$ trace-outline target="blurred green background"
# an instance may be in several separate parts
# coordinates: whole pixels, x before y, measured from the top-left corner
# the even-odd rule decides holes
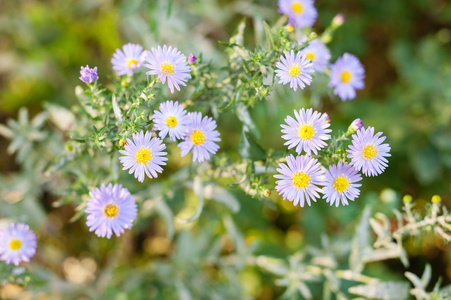
[[[357,0],[316,0],[315,5],[320,14],[314,28],[319,34],[327,27],[336,14],[343,13],[346,18],[345,24],[337,30],[329,46],[333,61],[345,52],[353,53],[361,59],[366,70],[365,89],[359,93],[355,100],[343,103],[335,98],[325,98],[315,104],[316,108],[331,115],[333,129],[345,129],[356,117],[385,134],[392,149],[389,167],[382,176],[363,179],[364,188],[362,194],[366,202],[383,200],[379,205],[381,210],[398,207],[401,196],[408,193],[424,205],[434,193],[441,195],[444,203],[450,207],[451,200],[451,2],[444,0],[379,1]],[[130,0],[126,1],[96,0],[36,1],[0,1],[0,122],[5,123],[8,118],[16,118],[19,107],[28,106],[31,115],[37,114],[45,101],[55,102],[67,107],[75,104],[74,87],[82,82],[78,80],[80,65],[98,66],[101,83],[107,85],[113,75],[110,60],[115,49],[129,42],[142,44],[147,49],[164,43],[176,46],[184,53],[203,53],[203,59],[219,66],[225,64],[227,58],[217,41],[227,41],[241,19],[247,16],[249,32],[247,44],[256,46],[251,30],[257,30],[262,19],[272,25],[280,16],[277,12],[277,1],[185,0],[161,1]],[[275,212],[258,203],[242,204],[242,210],[237,217],[247,238],[262,237],[269,241],[263,252],[284,256],[283,251],[278,251],[277,244],[290,239],[286,251],[294,251],[298,246],[318,242],[320,234],[325,231],[330,233],[354,220],[365,205],[363,200],[346,207],[324,213],[319,206],[308,208],[309,215],[288,206],[274,194],[272,198],[279,205],[280,211]],[[280,128],[265,120],[270,110],[273,119],[281,123],[284,117],[303,106],[309,106],[309,101],[284,87],[276,87],[268,105],[256,105],[252,112],[261,132],[265,132],[261,142],[264,147],[281,147]],[[69,246],[64,244],[68,236],[84,232],[63,223],[73,215],[73,208],[66,207],[55,209],[51,207],[52,195],[42,195],[42,203],[48,213],[50,222],[63,230],[63,236],[43,236],[47,241],[66,255],[83,256],[84,241],[75,237]],[[420,245],[413,243],[409,252],[414,256],[413,271],[421,272],[425,261],[432,261],[436,267],[443,266],[435,276],[451,277],[450,248],[439,243],[425,241]],[[146,255],[137,252],[133,259],[137,265],[143,258],[164,256],[171,245],[158,222],[146,227],[153,232],[139,237],[141,249]],[[8,141],[0,137],[0,170],[5,174],[16,172],[18,167],[6,152]],[[101,256],[111,245],[109,241],[93,241],[91,248],[105,251],[94,255],[98,264],[102,264]],[[278,294],[261,285],[255,295],[265,299],[265,293]],[[306,237],[302,225],[315,224]],[[384,268],[400,269],[400,263],[388,263]],[[48,265],[69,277],[60,266]],[[255,281],[255,275],[250,271],[244,275]],[[92,261],[86,260],[84,269],[92,267]],[[259,216],[248,220],[254,209]],[[257,221],[262,215],[264,220],[260,225]],[[66,263],[83,264],[77,260]],[[215,222],[206,218],[202,223]],[[76,222],[81,229],[84,225],[80,222]],[[237,130],[236,141],[241,133]],[[337,214],[332,220],[330,214]]]

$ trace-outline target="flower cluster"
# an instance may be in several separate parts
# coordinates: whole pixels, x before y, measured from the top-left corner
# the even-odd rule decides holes
[[[123,170],[129,169],[129,173],[134,175],[140,182],[144,181],[145,175],[150,178],[156,178],[163,170],[161,166],[165,164],[167,152],[162,152],[167,148],[162,139],[168,135],[172,141],[183,140],[178,145],[181,150],[181,156],[184,156],[193,150],[193,161],[201,162],[210,159],[210,153],[215,154],[220,147],[215,143],[221,141],[215,120],[206,116],[203,118],[200,112],[187,113],[185,109],[177,103],[169,100],[160,104],[160,111],[155,110],[153,115],[154,125],[154,130],[159,131],[159,137],[152,137],[152,133],[147,131],[133,134],[132,139],[127,138],[125,145],[125,150],[118,151],[125,156],[119,158],[123,166]]]
[[[114,53],[111,62],[113,66],[113,70],[116,70],[119,76],[124,75],[133,76],[135,71],[143,66],[149,69],[146,73],[148,75],[158,75],[159,80],[164,84],[167,83],[171,93],[174,93],[174,87],[180,92],[180,85],[186,86],[186,82],[190,77],[191,67],[188,63],[194,63],[196,58],[192,53],[188,59],[176,48],[166,46],[155,48],[151,48],[151,51],[143,50],[142,45],[128,43]],[[97,72],[97,67],[90,70],[88,66],[85,68],[81,68],[81,75],[80,80],[89,84],[98,79]]]
[[[347,150],[349,162],[344,159],[335,164],[330,165],[328,170],[315,158],[311,156],[312,151],[315,155],[327,145],[325,141],[331,139],[329,126],[328,115],[317,112],[310,108],[306,110],[302,108],[299,112],[294,110],[295,119],[288,115],[285,121],[288,125],[282,124],[283,139],[287,140],[288,149],[296,147],[297,156],[290,155],[286,157],[286,163],[280,163],[275,178],[280,179],[276,183],[276,189],[283,198],[303,207],[306,201],[310,207],[312,201],[316,202],[322,193],[326,202],[336,206],[349,204],[348,200],[353,202],[359,195],[360,182],[362,178],[358,172],[362,172],[366,176],[375,176],[381,174],[388,165],[390,146],[386,144],[381,132],[374,134],[374,127],[364,128],[364,124],[360,119],[356,119],[351,125],[346,135],[352,134],[352,143]],[[306,155],[301,155],[303,151]]]
[[[356,98],[356,90],[364,89],[364,83],[365,71],[358,58],[351,54],[347,53],[340,57],[332,64],[329,63],[331,55],[325,44],[319,39],[313,39],[300,51],[295,54],[293,50],[290,52],[286,52],[280,56],[280,61],[276,63],[276,69],[275,73],[280,79],[278,83],[283,84],[290,83],[290,86],[295,92],[299,86],[303,90],[306,85],[310,85],[312,78],[310,74],[314,72],[324,73],[328,67],[331,73],[329,74],[330,80],[328,86],[333,89],[334,94],[339,96],[342,101],[350,100]],[[314,0],[279,0],[279,12],[288,16],[288,23],[291,28],[296,27],[300,28],[309,27],[313,25],[317,17],[317,12],[314,6]],[[334,19],[335,23],[340,25],[345,21],[342,15],[339,21]],[[301,45],[307,41],[307,37],[297,43]]]

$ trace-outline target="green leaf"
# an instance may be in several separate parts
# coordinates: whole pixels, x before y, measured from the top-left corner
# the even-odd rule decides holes
[[[266,22],[262,22],[264,23],[264,28],[266,37],[266,41],[269,49],[274,49],[275,46],[274,41],[273,34],[271,29],[267,23]]]
[[[179,222],[184,223],[184,224],[193,222],[199,218],[203,210],[204,203],[203,186],[200,177],[196,176],[193,181],[193,191],[197,196],[199,200],[199,202],[196,210],[193,216],[187,219],[179,219]]]
[[[256,140],[255,136],[250,132],[247,131],[243,125],[241,141],[239,147],[239,152],[241,156],[241,157],[256,160],[265,160],[267,156],[265,150],[260,146]]]
[[[368,299],[399,300],[407,299],[409,295],[409,283],[405,282],[385,281],[387,282],[380,282],[371,284],[361,285],[350,287],[348,291],[353,294],[364,297]]]

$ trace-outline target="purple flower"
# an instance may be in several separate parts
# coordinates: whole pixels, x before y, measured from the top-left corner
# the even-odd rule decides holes
[[[200,112],[188,113],[190,118],[190,122],[188,126],[188,131],[183,142],[179,143],[178,145],[181,149],[181,156],[183,157],[193,149],[193,161],[201,162],[210,159],[210,153],[215,154],[220,147],[215,143],[221,141],[219,137],[219,133],[216,129],[216,121],[211,118],[206,116],[202,118],[202,114]]]
[[[278,2],[279,8],[279,12],[284,13],[282,14],[288,15],[289,20],[288,21],[290,25],[296,26],[300,28],[309,27],[314,24],[317,17],[317,12],[314,6],[314,0],[279,0]]]
[[[130,229],[137,216],[137,206],[133,197],[127,189],[118,184],[113,185],[111,183],[106,187],[103,183],[100,188],[97,188],[90,192],[87,201],[87,207],[84,212],[88,214],[86,223],[92,233],[93,230],[97,236],[111,238],[113,232],[116,236],[120,236],[125,230],[123,229]]]
[[[33,232],[28,225],[21,223],[11,224],[6,227],[0,231],[0,260],[4,261],[8,264],[13,264],[17,266],[22,261],[29,262],[31,257],[35,256],[37,245],[36,236]]]
[[[97,74],[97,67],[90,69],[88,65],[85,67],[81,66],[80,75],[79,79],[84,82],[90,84],[99,79],[98,75]]]
[[[358,188],[362,185],[356,183],[362,179],[357,170],[355,169],[346,162],[344,164],[340,160],[337,165],[331,165],[327,171],[326,169],[326,176],[325,185],[323,188],[324,194],[323,199],[327,199],[326,201],[332,206],[335,202],[335,206],[338,207],[341,201],[342,205],[349,205],[348,200],[352,201],[359,196],[360,192]]]
[[[330,88],[334,88],[334,94],[338,95],[343,101],[354,99],[356,96],[356,90],[363,89],[364,87],[364,83],[365,71],[363,67],[358,58],[351,54],[345,53],[342,57],[338,58],[336,62],[330,67],[331,71],[330,76],[330,81],[328,85]]]
[[[304,150],[309,156],[312,150],[314,154],[317,154],[317,150],[319,150],[327,145],[324,141],[329,139],[332,137],[327,133],[331,132],[331,129],[326,129],[331,125],[326,119],[328,116],[315,111],[311,108],[306,111],[303,107],[299,112],[295,110],[294,112],[296,120],[290,116],[288,116],[284,119],[287,125],[283,124],[281,125],[282,129],[282,133],[286,133],[281,137],[288,141],[283,145],[289,145],[288,150],[296,146],[296,152],[300,154]]]
[[[280,173],[273,176],[281,180],[276,181],[276,189],[280,195],[282,195],[284,200],[292,201],[295,206],[299,203],[302,208],[306,201],[309,206],[311,205],[310,199],[316,202],[316,199],[320,197],[319,193],[323,193],[322,189],[317,186],[324,184],[324,171],[318,160],[309,156],[297,156],[296,158],[292,155],[286,157],[287,165],[283,163],[278,164],[281,167],[276,170]]]
[[[191,68],[188,64],[186,57],[179,51],[171,46],[167,47],[165,44],[162,49],[159,45],[158,49],[152,48],[151,52],[147,52],[146,59],[147,64],[143,65],[151,70],[146,73],[148,75],[158,75],[163,84],[167,82],[172,94],[174,91],[174,87],[180,92],[180,86],[178,85],[186,86],[187,79],[191,78],[190,72]]]
[[[197,57],[193,54],[191,53],[188,58],[188,60],[190,64],[194,64],[197,60]]]
[[[325,44],[318,39],[314,39],[308,43],[307,47],[306,47],[300,51],[301,55],[306,57],[306,58],[311,60],[313,64],[313,68],[316,72],[323,73],[327,66],[328,66],[331,55]]]
[[[382,136],[382,132],[374,133],[374,127],[368,127],[368,129],[362,128],[352,135],[352,143],[349,147],[347,158],[352,158],[351,165],[359,171],[362,170],[362,173],[368,176],[375,176],[382,173],[388,165],[388,160],[384,157],[389,157],[390,146],[386,143],[382,144],[386,137]]]
[[[162,152],[166,147],[159,138],[153,137],[149,131],[144,134],[142,130],[140,133],[133,134],[133,141],[127,138],[127,142],[125,145],[125,150],[119,150],[120,153],[126,155],[119,158],[119,159],[123,165],[123,170],[130,169],[129,174],[134,173],[134,177],[138,179],[139,182],[143,182],[146,174],[150,178],[155,178],[158,176],[157,172],[161,173],[163,170],[161,165],[166,165],[167,157],[166,159],[167,152]]]
[[[290,87],[296,92],[298,86],[302,89],[304,89],[306,85],[310,85],[313,77],[308,73],[314,73],[312,62],[299,52],[295,55],[293,50],[290,52],[285,52],[285,57],[280,55],[280,61],[275,64],[277,68],[275,72],[276,76],[280,78],[279,83],[285,84],[290,83]]]
[[[187,133],[189,122],[190,124],[190,118],[187,114],[186,110],[176,101],[175,103],[171,100],[170,102],[169,100],[165,102],[160,104],[159,111],[155,110],[153,117],[153,122],[155,123],[154,130],[160,131],[158,136],[162,139],[164,139],[168,133],[169,137],[174,141],[177,139],[183,139]]]
[[[116,49],[116,51],[113,55],[111,62],[113,65],[113,70],[117,70],[119,76],[127,74],[131,76],[134,74],[134,70],[138,69],[142,64],[144,60],[145,52],[144,53],[142,45],[129,43],[123,46],[123,51]]]

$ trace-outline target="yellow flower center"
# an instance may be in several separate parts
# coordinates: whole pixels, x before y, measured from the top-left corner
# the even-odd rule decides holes
[[[151,149],[145,148],[144,146],[140,148],[135,155],[135,158],[138,163],[144,165],[150,162],[154,155],[153,154],[151,151]]]
[[[352,76],[352,74],[348,71],[344,71],[343,73],[342,71],[340,78],[343,83],[347,83],[351,80]]]
[[[312,139],[315,133],[315,129],[313,128],[311,124],[304,124],[306,125],[301,125],[298,130],[299,136],[302,139],[307,140]]]
[[[303,6],[298,2],[296,2],[291,5],[293,6],[291,6],[293,11],[297,14],[299,14],[303,12]]]
[[[334,189],[341,194],[347,190],[349,184],[349,180],[343,175],[334,179],[333,185]]]
[[[191,132],[191,137],[190,137],[193,144],[197,146],[202,145],[205,141],[206,137],[203,132],[202,132],[198,130],[193,130],[192,134]]]
[[[107,204],[104,208],[104,212],[103,210],[105,216],[111,219],[115,218],[118,214],[119,212],[119,208],[116,204],[110,203],[111,204]]]
[[[169,117],[168,117],[166,121],[166,125],[170,128],[172,128],[176,126],[177,124],[177,119],[175,117],[171,116]]]
[[[312,53],[307,53],[306,58],[311,60],[313,63],[313,61],[315,57],[316,56]]]
[[[304,190],[310,186],[311,181],[311,177],[305,172],[298,172],[294,174],[292,178],[292,184],[295,188]]]
[[[289,69],[289,75],[292,77],[296,77],[301,73],[301,69],[298,64],[296,64],[292,65]]]
[[[364,146],[361,153],[362,153],[362,157],[366,160],[372,160],[376,157],[378,153],[378,149],[372,144],[368,144]]]
[[[134,59],[130,59],[128,62],[128,67],[131,68],[135,68],[137,66],[138,62]]]
[[[20,240],[14,239],[10,242],[10,249],[13,250],[17,250],[21,248],[22,246],[22,244]]]
[[[162,64],[161,62],[160,69],[161,73],[165,74],[166,75],[173,75],[175,72],[175,68],[174,64],[173,64],[169,62],[163,62]]]

